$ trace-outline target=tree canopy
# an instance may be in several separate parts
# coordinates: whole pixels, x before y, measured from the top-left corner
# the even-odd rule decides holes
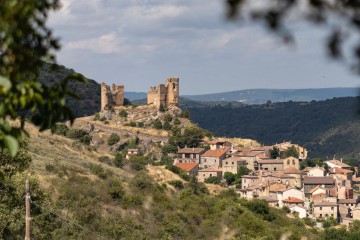
[[[68,81],[74,79],[85,79],[79,74],[68,75],[62,82],[47,86],[38,81],[39,69],[45,62],[55,62],[55,52],[60,47],[58,41],[53,35],[52,31],[47,27],[46,22],[49,12],[59,8],[59,0],[35,0],[23,1],[3,0],[0,5],[0,148],[7,147],[11,156],[15,156],[19,147],[16,138],[24,132],[24,125],[26,117],[31,116],[30,120],[42,130],[49,129],[55,130],[55,126],[56,122],[69,120],[73,121],[74,117],[72,112],[69,108],[65,106],[66,96],[76,97],[67,87]],[[10,124],[9,120],[19,120],[20,124],[16,125]]]

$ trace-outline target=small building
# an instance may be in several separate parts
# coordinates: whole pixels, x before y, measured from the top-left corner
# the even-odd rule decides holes
[[[324,201],[323,202],[319,202],[314,204],[313,207],[313,213],[314,217],[319,218],[323,218],[332,217],[336,219],[337,219],[338,213],[338,205],[336,202],[332,202]]]
[[[283,169],[291,168],[300,169],[299,160],[300,159],[290,156],[292,157],[290,157],[283,159]]]
[[[320,202],[327,197],[327,193],[326,189],[322,187],[319,185],[317,185],[317,186],[310,190],[309,191],[307,195],[310,199],[310,201],[316,202]]]
[[[289,167],[284,170],[284,173],[290,176],[294,177],[295,181],[295,186],[299,188],[303,187],[302,186],[302,172],[298,169],[294,167]]]
[[[191,162],[189,163],[176,163],[175,166],[181,169],[189,174],[198,175],[198,170],[199,164],[197,163]]]
[[[260,160],[262,158],[266,158],[266,157],[263,152],[253,151],[247,149],[235,154],[234,156],[239,157],[245,160],[246,160],[247,164],[247,168],[253,171],[255,171],[255,162],[256,160]]]
[[[222,160],[226,158],[226,153],[229,148],[219,148],[221,149],[213,150],[209,150],[202,154],[200,160],[200,164],[199,164],[201,168],[207,168],[212,167],[217,168],[222,167]]]
[[[256,199],[263,200],[271,207],[276,207],[276,206],[278,202],[278,200],[274,198],[267,196],[261,196]]]
[[[205,182],[206,179],[210,177],[214,177],[214,176],[220,179],[222,178],[222,169],[220,168],[211,167],[203,169],[202,169],[198,171],[198,181],[201,182]]]
[[[338,201],[339,207],[340,205],[342,206],[349,207],[347,208],[353,209],[355,208],[358,202],[358,199],[339,199]]]
[[[234,174],[236,174],[239,168],[242,166],[246,167],[247,165],[246,160],[243,159],[238,157],[231,157],[222,160],[222,164],[223,174],[226,172],[230,172]]]
[[[354,220],[360,220],[360,205],[356,206],[352,211],[352,215]]]
[[[213,140],[208,142],[209,147],[210,145],[210,150],[216,150],[224,148],[231,148],[232,146],[232,144],[230,142],[222,140],[215,139]]]
[[[329,176],[323,177],[312,177],[304,176],[303,183],[304,187],[304,191],[305,195],[307,195],[311,189],[312,189],[319,185],[323,187],[324,188],[331,188],[335,186],[335,183],[333,177]]]
[[[193,159],[193,161],[198,163],[200,162],[200,158],[201,154],[203,154],[206,150],[203,148],[181,148],[183,149],[179,149],[177,153],[178,154],[178,158],[183,159]]]
[[[301,219],[307,217],[307,211],[305,207],[303,206],[298,205],[294,205],[294,206],[289,207],[291,212],[294,213],[292,212],[296,212],[298,213],[298,217]]]
[[[321,177],[325,176],[325,169],[321,167],[315,166],[317,167],[306,167],[303,171],[304,175],[311,177]]]
[[[299,156],[299,159],[306,159],[307,157],[307,152],[306,148],[302,147],[301,146],[297,144],[293,144],[290,142],[285,142],[274,145],[274,147],[279,149],[281,157],[283,154],[284,156],[285,151],[292,147],[294,147],[296,149]]]
[[[329,174],[335,178],[336,178],[341,181],[345,181],[347,180],[351,181],[352,179],[353,171],[346,169],[334,167],[328,169]]]
[[[125,157],[126,159],[130,159],[132,156],[136,156],[139,155],[139,149],[129,149],[128,148],[127,153]]]
[[[282,200],[285,206],[288,206],[289,208],[295,206],[304,206],[304,202],[305,202],[304,200],[293,197],[289,197],[287,198]]]
[[[281,159],[262,159],[258,160],[255,160],[255,162],[254,166],[255,170],[259,170],[276,171],[283,171],[283,160]]]
[[[253,185],[255,185],[259,183],[260,181],[258,176],[252,175],[244,175],[241,177],[242,183],[242,188],[247,188]]]
[[[331,168],[339,168],[351,170],[349,169],[352,167],[342,162],[342,158],[340,161],[335,159],[335,157],[333,160],[325,161],[326,164]]]

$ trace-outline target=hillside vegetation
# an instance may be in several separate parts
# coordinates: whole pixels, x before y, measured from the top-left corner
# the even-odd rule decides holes
[[[15,239],[22,238],[24,229],[23,206],[21,199],[25,176],[30,176],[32,191],[32,232],[34,239],[279,239],[283,236],[287,236],[291,239],[317,239],[320,235],[315,229],[305,227],[305,222],[293,217],[289,219],[284,211],[267,207],[267,203],[260,201],[248,201],[238,198],[234,191],[198,183],[192,178],[179,176],[164,168],[158,158],[153,153],[146,153],[142,156],[118,161],[123,151],[111,153],[105,148],[91,146],[65,136],[53,135],[49,132],[40,133],[30,124],[26,128],[30,135],[28,150],[32,159],[29,169],[13,178],[20,203],[16,208],[11,208],[5,216],[0,212],[0,221],[5,220],[1,234],[3,239]],[[102,135],[102,131],[93,131],[90,136]],[[137,143],[133,142],[127,147],[134,147]],[[11,222],[6,221],[10,217]]]
[[[256,139],[263,144],[273,144],[281,142],[285,140],[290,140],[305,146],[309,149],[311,157],[331,157],[335,154],[338,156],[358,156],[358,149],[360,149],[359,128],[359,115],[357,114],[359,98],[353,97],[337,98],[325,101],[299,102],[273,103],[259,105],[253,105],[240,107],[226,106],[218,106],[203,108],[189,108],[191,115],[191,119],[202,127],[220,136],[237,137]]]

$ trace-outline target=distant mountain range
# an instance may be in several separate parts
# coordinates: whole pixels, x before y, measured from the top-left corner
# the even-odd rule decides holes
[[[310,101],[314,100],[318,101],[322,100],[331,99],[335,97],[354,97],[359,95],[359,88],[320,88],[318,89],[253,89],[241,90],[218,93],[195,95],[182,95],[182,97],[191,100],[195,101],[212,102],[240,102],[246,104],[262,104],[268,101],[275,102],[300,101]],[[125,95],[128,99],[133,100],[138,99],[142,99],[146,98],[146,93],[140,92],[126,92]]]

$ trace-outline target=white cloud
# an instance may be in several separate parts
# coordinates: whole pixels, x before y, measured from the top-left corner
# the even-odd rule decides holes
[[[69,42],[65,44],[64,48],[67,49],[83,49],[88,50],[95,53],[104,54],[119,53],[124,52],[126,48],[122,46],[122,42],[115,32],[104,35],[103,35],[97,38],[85,39],[82,40]]]

